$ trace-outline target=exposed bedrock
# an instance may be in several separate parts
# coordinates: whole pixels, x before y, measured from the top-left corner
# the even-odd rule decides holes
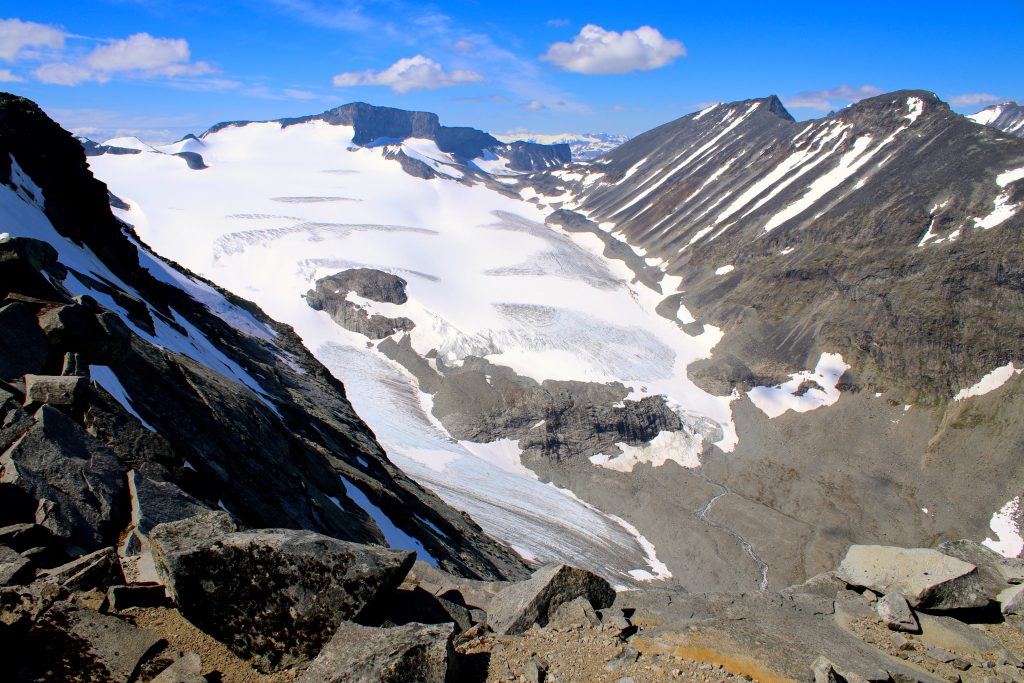
[[[349,300],[350,293],[372,301],[391,304],[403,304],[407,299],[405,291],[406,281],[399,277],[382,271],[365,268],[349,269],[316,281],[316,289],[307,291],[306,300],[312,309],[325,311],[340,325],[346,329],[362,334],[372,339],[382,339],[400,331],[411,331],[416,325],[406,317],[393,318],[368,312],[367,307]]]

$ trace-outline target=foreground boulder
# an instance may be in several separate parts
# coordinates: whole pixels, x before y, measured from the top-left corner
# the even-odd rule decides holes
[[[564,565],[550,565],[537,570],[531,579],[511,584],[493,598],[487,612],[489,625],[496,633],[503,634],[523,633],[536,623],[544,627],[559,606],[580,597],[586,598],[594,609],[603,609],[609,607],[615,599],[615,592],[607,581],[589,571]]]
[[[974,541],[962,539],[942,543],[936,548],[939,552],[977,566],[980,578],[988,596],[993,599],[1001,592],[1013,584],[1020,584],[1024,578],[1024,560],[1006,558],[987,547]]]
[[[161,638],[153,632],[139,628],[125,621],[65,602],[56,602],[31,629],[27,643],[29,651],[22,654],[15,665],[27,668],[15,673],[15,680],[40,680],[67,681],[76,680],[126,682],[136,678],[140,664],[163,645]]]
[[[156,527],[150,537],[159,571],[166,577],[167,587],[185,618],[222,642],[261,671],[272,672],[313,659],[341,622],[355,617],[383,591],[397,588],[414,562],[415,554],[345,542],[307,531],[273,529],[248,532],[233,532],[214,536],[197,534],[197,525],[192,519]],[[218,519],[214,514],[199,517],[207,523]]]
[[[930,549],[907,549],[895,547],[867,545],[853,545],[836,571],[839,578],[851,585],[869,589],[881,594],[897,592],[903,595],[911,607],[944,610],[986,606],[989,600],[975,565]]]
[[[428,625],[415,623],[391,628],[372,628],[346,622],[340,625],[332,638],[308,668],[302,680],[307,683],[405,683],[413,681],[420,683],[443,683],[456,679],[456,661],[452,641],[455,631],[452,624]]]
[[[37,414],[35,423],[0,459],[0,498],[12,498],[15,491],[37,502],[34,512],[35,522],[44,527],[56,537],[66,541],[74,554],[93,551],[114,543],[127,515],[125,481],[126,468],[110,450],[76,423],[56,409],[44,404]],[[26,509],[22,514],[31,515]]]

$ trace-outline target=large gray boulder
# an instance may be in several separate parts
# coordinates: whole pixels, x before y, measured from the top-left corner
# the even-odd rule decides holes
[[[976,566],[983,586],[990,599],[995,599],[997,595],[1011,584],[1021,582],[1010,580],[1020,569],[1024,564],[1021,560],[1010,560],[981,544],[971,540],[961,539],[942,543],[936,548],[939,552]]]
[[[69,544],[73,550],[88,552],[113,544],[127,517],[125,482],[126,468],[109,449],[57,409],[44,404],[36,415],[36,423],[0,457],[0,488],[12,487],[38,502],[34,521]]]
[[[306,683],[443,683],[456,679],[456,660],[452,642],[455,630],[452,624],[430,625],[414,623],[391,628],[372,628],[346,622],[339,626],[331,639],[308,668],[302,681]]]
[[[224,643],[238,655],[251,660],[260,671],[271,672],[312,660],[340,623],[357,615],[381,593],[398,586],[414,562],[415,554],[345,542],[308,531],[275,529],[202,535],[196,529],[219,519],[207,514],[189,528],[186,520],[156,527],[150,537],[159,571],[166,577],[168,591],[189,621]]]
[[[166,567],[171,565],[176,554],[190,551],[205,544],[210,543],[227,534],[237,531],[237,527],[228,512],[218,510],[204,513],[178,521],[162,523],[154,527],[149,534],[159,567]],[[162,577],[167,578],[167,574],[163,572]]]
[[[848,584],[869,589],[882,594],[897,592],[903,595],[911,607],[937,610],[982,607],[989,601],[976,566],[933,550],[920,548],[911,549],[872,545],[855,545],[850,547],[844,559],[836,571],[836,575]]]
[[[581,597],[586,598],[595,610],[610,607],[615,598],[615,591],[606,580],[586,570],[564,565],[548,565],[536,571],[531,579],[509,585],[492,599],[487,611],[488,623],[495,632],[501,634],[515,634],[524,632],[535,624],[545,626],[556,609],[562,604]]]

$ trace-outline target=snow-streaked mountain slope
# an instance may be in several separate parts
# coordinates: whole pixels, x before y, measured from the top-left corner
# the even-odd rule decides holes
[[[866,274],[888,259],[908,260],[904,268],[931,269],[927,277],[940,278],[950,250],[987,253],[980,240],[1012,240],[1024,216],[1020,172],[1024,165],[1024,147],[964,119],[929,92],[903,91],[869,99],[821,119],[795,123],[776,98],[716,105],[639,136],[594,163],[574,165],[534,177],[525,195],[544,206],[577,211],[661,262],[669,273],[682,276],[683,302],[700,319],[726,328],[751,303],[771,299],[770,319],[791,320],[800,299],[787,287],[767,286],[771,280],[824,256],[829,244],[841,253],[831,257]],[[837,330],[874,324],[875,313],[825,310],[817,316],[818,333],[798,335],[783,332],[778,344],[757,344],[774,350],[755,374],[782,379],[768,364],[784,362],[792,372],[811,368],[816,350],[859,354],[866,350]],[[995,367],[1007,348],[1021,349],[1019,341],[1000,336],[975,358],[950,360],[931,390],[949,396],[974,375]],[[891,350],[873,361],[902,378],[916,371],[918,360]],[[942,287],[917,289],[920,299],[939,299]],[[863,341],[874,334],[866,329],[849,333]]]
[[[989,126],[1018,137],[1024,137],[1024,107],[1013,101],[1009,101],[987,107],[967,117],[979,124]]]
[[[548,134],[515,131],[507,133],[494,135],[497,139],[506,142],[513,142],[519,140],[548,145],[565,144],[570,146],[573,161],[589,161],[614,149],[629,140],[629,136],[609,133],[589,133],[575,134],[571,133],[553,134]]]
[[[273,317],[293,325],[309,349],[350,387],[350,397],[397,464],[480,521],[488,532],[539,559],[560,559],[594,568],[623,582],[659,567],[628,527],[553,487],[539,483],[517,464],[517,448],[506,445],[503,466],[495,465],[495,445],[456,444],[434,425],[418,402],[412,378],[357,335],[341,328],[324,313],[312,310],[301,298],[319,278],[353,267],[373,267],[407,279],[409,302],[400,306],[370,302],[375,313],[404,315],[416,324],[409,336],[413,350],[425,357],[436,349],[438,360],[453,366],[472,355],[539,381],[622,382],[629,401],[663,394],[683,417],[718,424],[717,439],[725,449],[733,444],[729,397],[718,397],[697,388],[686,378],[686,365],[708,354],[721,335],[712,327],[693,337],[655,310],[662,292],[634,282],[622,262],[602,257],[603,246],[594,236],[572,235],[544,226],[545,212],[518,198],[448,176],[446,158],[429,140],[405,139],[400,145],[438,164],[442,175],[428,180],[409,175],[384,147],[355,146],[352,127],[313,120],[286,126],[274,122],[227,126],[184,144],[198,146],[208,168],[197,172],[164,153],[90,156],[90,166],[131,209],[119,213],[157,251],[257,303]],[[700,453],[700,437],[690,445]]]

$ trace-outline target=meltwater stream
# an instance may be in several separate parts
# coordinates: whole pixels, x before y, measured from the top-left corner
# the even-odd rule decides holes
[[[710,498],[700,510],[693,514],[697,519],[711,527],[727,534],[739,541],[745,551],[753,561],[759,573],[759,591],[766,591],[768,584],[768,564],[759,557],[754,550],[752,544],[737,532],[732,529],[711,520],[707,516],[714,504],[721,498],[733,492],[724,485],[710,480],[698,472],[698,475],[704,482],[716,487],[721,490]]]

